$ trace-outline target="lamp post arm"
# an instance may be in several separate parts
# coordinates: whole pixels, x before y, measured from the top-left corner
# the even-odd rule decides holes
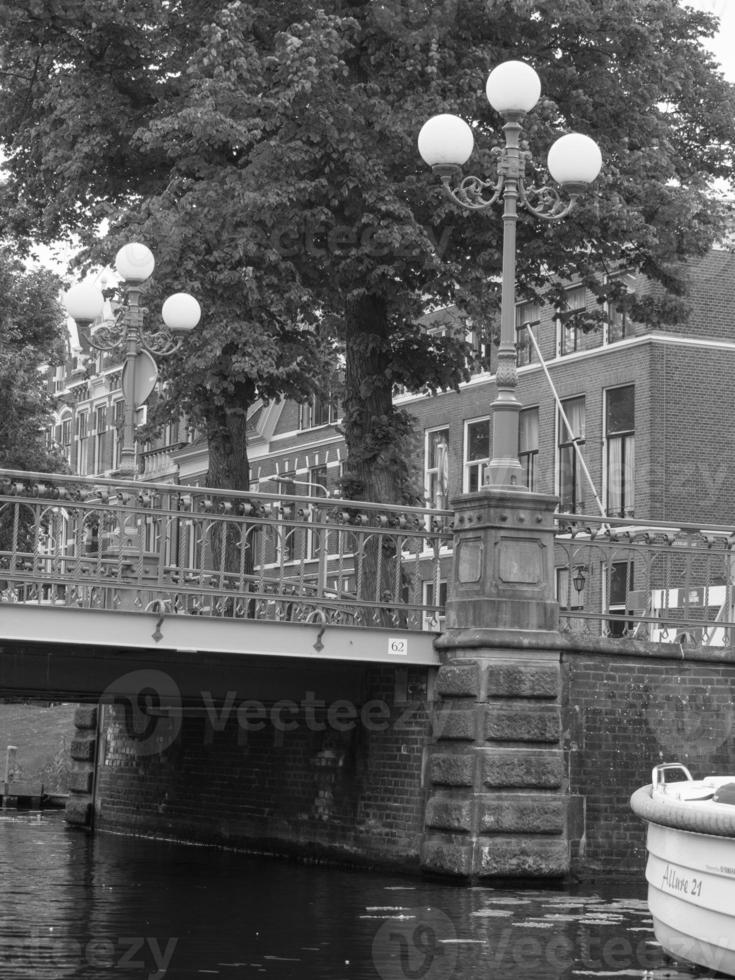
[[[452,175],[445,172],[440,174],[443,186],[450,199],[464,209],[474,211],[483,211],[492,207],[499,199],[503,191],[505,181],[501,174],[495,182],[470,175],[463,178],[455,189],[451,185]],[[484,196],[489,193],[490,197]]]
[[[166,357],[174,353],[180,349],[183,342],[183,336],[175,337],[167,327],[163,326],[156,330],[148,332],[141,326],[139,338],[140,346],[152,355]]]
[[[519,198],[524,208],[537,217],[549,221],[560,220],[567,216],[575,206],[578,197],[577,193],[572,193],[569,201],[565,202],[561,197],[557,189],[552,186],[544,186],[540,188],[526,188],[524,182],[519,180]],[[535,205],[530,202],[534,197],[539,203]]]
[[[125,329],[124,322],[126,312],[122,309],[112,321],[104,321],[91,330],[91,326],[76,321],[82,339],[93,348],[106,353],[110,353],[119,350],[124,346]]]

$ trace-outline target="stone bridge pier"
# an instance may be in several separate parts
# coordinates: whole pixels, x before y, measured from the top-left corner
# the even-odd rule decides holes
[[[562,740],[562,690],[558,630],[558,607],[553,596],[555,498],[529,493],[486,490],[460,497],[455,503],[455,559],[447,609],[447,631],[437,642],[443,660],[436,683],[422,859],[424,870],[472,879],[483,877],[562,877],[570,871],[571,837],[575,832]]]

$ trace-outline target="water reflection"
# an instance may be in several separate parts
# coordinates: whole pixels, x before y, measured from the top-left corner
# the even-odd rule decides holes
[[[671,969],[654,939],[642,886],[570,891],[467,888],[395,876],[300,865],[217,850],[106,835],[92,837],[66,829],[61,815],[14,815],[5,810],[0,817],[0,879],[3,891],[0,919],[0,977],[16,980],[70,977],[103,980],[221,977],[315,980],[548,980],[571,978],[634,977],[658,980],[691,973]]]

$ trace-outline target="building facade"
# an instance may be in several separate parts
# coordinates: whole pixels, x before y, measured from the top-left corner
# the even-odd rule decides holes
[[[613,306],[600,306],[584,286],[569,286],[565,311],[527,301],[516,304],[518,395],[520,402],[519,453],[528,489],[558,497],[560,512],[660,522],[731,525],[735,511],[735,431],[731,422],[735,408],[735,256],[726,250],[714,250],[688,266],[690,312],[687,321],[654,327],[633,321]],[[494,375],[496,348],[491,342],[483,352],[488,370],[478,370],[459,389],[430,396],[396,392],[395,403],[413,415],[422,446],[423,490],[428,507],[449,508],[454,497],[480,488],[491,456],[491,406],[496,394]],[[323,395],[301,405],[286,401],[254,405],[249,418],[249,453],[253,490],[318,497],[337,494],[345,457],[337,400]],[[73,472],[111,476],[119,464],[122,400],[119,363],[88,351],[76,351],[65,372],[58,371],[53,384],[63,403],[52,435],[65,451]],[[168,427],[159,440],[138,451],[141,480],[202,484],[207,470],[206,441],[182,422]],[[480,351],[481,343],[453,308],[427,316],[427,330],[462,329]],[[574,568],[561,565],[557,572],[557,594],[571,596]],[[598,328],[589,330],[584,316],[591,311],[601,315]],[[425,601],[432,603],[436,582],[425,582]],[[614,604],[615,582],[608,580],[606,603]]]

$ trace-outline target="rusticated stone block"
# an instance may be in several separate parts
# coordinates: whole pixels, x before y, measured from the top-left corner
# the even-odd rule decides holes
[[[471,831],[472,802],[468,800],[459,800],[440,796],[436,796],[429,799],[427,804],[425,822],[427,827],[449,831]]]
[[[94,761],[96,741],[95,737],[79,737],[72,739],[70,749],[70,755],[73,760],[83,762],[89,762]]]
[[[540,793],[536,794],[494,794],[478,801],[479,815],[479,832],[487,834],[562,834],[565,828],[566,808],[565,800]]]
[[[477,850],[475,873],[480,876],[537,877],[561,877],[569,871],[569,847],[563,839],[536,837],[515,837],[506,839],[494,839],[486,843],[482,842]]]
[[[509,741],[520,741],[558,743],[561,733],[561,722],[560,711],[557,707],[537,704],[513,708],[500,708],[490,704],[486,710],[484,720],[484,736],[486,740]]]
[[[69,782],[69,788],[71,792],[90,794],[92,791],[93,779],[94,773],[90,770],[75,770],[70,773]]]
[[[550,699],[558,697],[560,689],[560,672],[557,664],[541,664],[520,663],[516,664],[492,664],[487,668],[487,697],[528,698]]]
[[[438,739],[451,740],[465,740],[472,741],[476,740],[477,720],[474,704],[469,708],[463,708],[441,705],[435,713],[432,719],[433,736]]]
[[[479,697],[480,689],[480,670],[477,662],[459,665],[445,664],[438,671],[436,683],[436,690],[439,695],[447,697]]]
[[[77,729],[88,730],[92,730],[96,729],[97,723],[97,713],[98,709],[96,705],[80,705],[75,709],[74,718],[74,724]]]
[[[65,816],[66,822],[78,826],[88,827],[91,823],[91,802],[85,798],[71,797],[66,803],[65,812]]]
[[[563,754],[561,750],[547,749],[532,750],[524,749],[484,749],[482,753],[481,766],[482,782],[486,787],[499,788],[537,788],[552,789],[561,787],[563,771]]]
[[[424,870],[434,873],[468,877],[472,874],[472,860],[473,848],[471,840],[445,835],[441,835],[424,841],[422,846],[421,863]]]
[[[436,785],[460,786],[469,787],[473,786],[474,760],[474,755],[466,754],[434,754],[430,760],[430,768],[431,782]]]

